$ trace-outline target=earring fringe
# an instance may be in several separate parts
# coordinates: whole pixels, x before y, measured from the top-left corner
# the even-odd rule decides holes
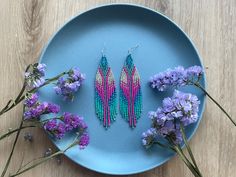
[[[129,54],[126,59],[121,73],[120,82],[120,100],[119,104],[121,116],[126,120],[129,122],[130,127],[134,128],[135,126],[136,128],[137,120],[141,117],[142,107],[142,95],[141,90],[140,77],[136,67],[133,63],[133,58],[132,60],[131,54]]]
[[[107,128],[111,125],[111,122],[115,121],[115,118],[117,114],[116,105],[117,107],[116,95],[117,97],[115,85],[114,76],[111,69],[108,65],[107,58],[103,55],[100,62],[96,75],[95,84],[95,110],[97,117],[101,120],[99,121],[103,121],[103,125],[106,129]]]

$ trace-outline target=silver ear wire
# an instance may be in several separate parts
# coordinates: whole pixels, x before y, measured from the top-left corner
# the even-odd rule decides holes
[[[101,51],[102,55],[102,56],[106,56],[105,55],[106,46],[104,42],[103,47]]]
[[[128,54],[130,54],[139,47],[139,44],[137,44],[137,45],[133,47],[128,50]]]

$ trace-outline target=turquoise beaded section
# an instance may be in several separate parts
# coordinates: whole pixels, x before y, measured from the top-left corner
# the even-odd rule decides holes
[[[104,55],[101,59],[96,75],[95,84],[95,111],[97,116],[102,123],[103,121],[103,126],[107,128],[110,126],[113,121],[115,121],[115,118],[117,114],[117,109],[116,111],[117,103],[116,99],[117,95],[115,85],[114,77],[110,67],[109,68],[107,60],[105,56]]]

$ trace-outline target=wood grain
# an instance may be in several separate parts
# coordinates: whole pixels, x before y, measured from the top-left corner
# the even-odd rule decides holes
[[[127,1],[113,0],[7,0],[1,0],[0,5],[0,77],[1,81],[0,88],[1,98],[0,107],[3,107],[9,98],[16,96],[20,88],[23,81],[22,74],[26,66],[31,63],[37,61],[44,45],[56,30],[62,26],[66,21],[77,14],[90,8],[96,6],[109,3],[126,2],[138,4],[146,6],[161,12],[176,22],[190,37],[194,42],[199,51],[205,65],[208,69],[206,69],[209,92],[218,100],[219,100],[235,119],[236,115],[236,72],[235,68],[236,64],[236,0],[197,0],[177,0],[173,1],[169,0],[131,0]],[[236,177],[235,169],[236,163],[236,130],[219,109],[209,100],[207,103],[204,117],[196,134],[190,142],[197,161],[205,177]],[[95,173],[73,163],[63,156],[63,163],[58,166],[55,159],[40,166],[20,176],[29,177],[78,177],[99,176],[97,177],[110,176]],[[36,140],[32,143],[28,143],[23,140],[23,132],[18,143],[10,169],[8,173],[13,172],[17,169],[22,158],[27,161],[41,155],[47,147],[53,147],[49,140],[41,130],[32,130]],[[153,170],[133,176],[140,177],[188,177],[192,176],[190,172],[179,159],[175,157],[167,163]],[[0,134],[11,127],[16,127],[20,119],[21,115],[22,107],[20,106],[1,117]],[[9,153],[10,148],[14,137],[9,137],[0,144],[0,169],[2,169]]]

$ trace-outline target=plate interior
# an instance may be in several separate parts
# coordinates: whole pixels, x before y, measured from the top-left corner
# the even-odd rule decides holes
[[[42,54],[41,61],[47,64],[47,77],[52,77],[77,65],[82,72],[86,74],[86,79],[84,84],[76,95],[74,102],[65,102],[55,94],[51,86],[47,86],[40,91],[43,100],[54,102],[60,105],[63,112],[66,111],[84,116],[85,120],[89,127],[89,131],[91,139],[90,145],[86,149],[82,151],[75,147],[68,151],[66,155],[75,162],[95,171],[111,174],[129,174],[141,172],[157,166],[163,163],[173,156],[172,152],[156,147],[146,151],[142,146],[140,137],[143,131],[150,127],[150,121],[147,116],[149,111],[154,110],[161,105],[161,101],[164,97],[171,96],[173,91],[163,92],[162,93],[153,91],[148,84],[149,77],[168,68],[172,68],[181,65],[185,67],[193,65],[201,65],[199,57],[194,47],[186,35],[174,24],[170,20],[155,12],[145,8],[131,5],[112,5],[96,8],[86,12],[76,17],[59,30],[49,43]],[[125,121],[118,114],[115,121],[107,131],[106,131],[95,115],[94,102],[94,78],[105,42],[105,53],[114,74],[116,83],[117,90],[119,96],[119,79],[121,70],[128,51],[132,47],[139,44],[139,48],[134,51],[132,57],[141,77],[143,100],[143,111],[142,116],[135,129],[131,129]],[[192,87],[185,87],[184,91],[191,92],[197,95],[201,102],[199,114],[202,115],[205,97],[201,92]],[[62,140],[53,142],[61,149],[65,147],[73,140],[74,134],[70,133]],[[187,133],[188,137],[192,136],[199,122],[187,128]]]

